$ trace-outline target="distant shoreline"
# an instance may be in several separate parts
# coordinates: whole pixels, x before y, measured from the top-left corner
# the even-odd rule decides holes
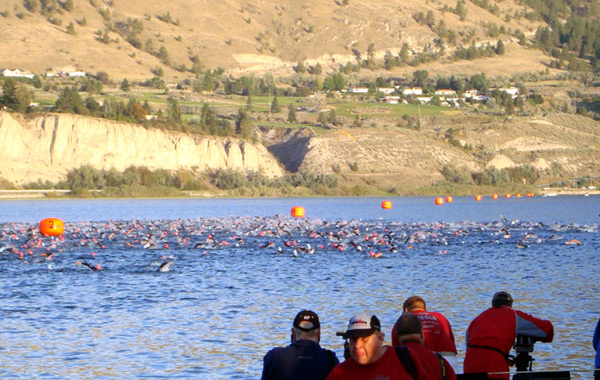
[[[15,200],[38,199],[71,199],[68,194],[72,192],[68,190],[44,189],[46,190],[0,190],[0,200]],[[600,190],[596,189],[555,188],[548,188],[535,195],[540,197],[563,196],[579,196],[600,195]],[[186,191],[182,193],[181,198],[210,198],[221,197],[230,198],[227,195],[196,191]],[[461,196],[470,196],[470,194],[464,194]],[[106,196],[102,199],[109,199]],[[516,193],[511,195],[516,197]],[[142,198],[140,197],[130,197],[133,198]],[[503,193],[501,190],[497,193]],[[453,195],[457,197],[462,195]],[[404,197],[402,194],[398,196]],[[52,196],[48,196],[50,193]]]

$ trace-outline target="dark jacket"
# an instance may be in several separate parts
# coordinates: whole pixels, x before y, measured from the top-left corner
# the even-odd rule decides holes
[[[317,380],[326,378],[332,368],[340,362],[334,352],[321,348],[319,344],[310,340],[298,340],[286,347],[279,347],[271,349],[264,357],[264,363],[262,377],[263,380],[279,379],[282,380],[305,380],[312,379]]]

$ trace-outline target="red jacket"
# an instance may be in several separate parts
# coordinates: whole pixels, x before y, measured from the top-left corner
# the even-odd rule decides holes
[[[434,352],[417,342],[411,341],[406,341],[404,344],[412,350],[411,353],[412,358],[415,363],[417,368],[422,371],[419,374],[419,380],[438,380],[442,379],[442,364],[438,356]],[[442,356],[442,360],[445,370],[447,380],[456,380],[457,377],[451,365]]]
[[[472,321],[467,331],[467,350],[464,362],[464,373],[493,372],[503,372],[507,374],[490,375],[490,378],[509,379],[509,369],[507,357],[515,341],[516,335],[525,335],[543,342],[551,342],[554,334],[552,322],[545,320],[539,319],[517,310],[505,306],[498,308],[490,308],[482,313]]]
[[[451,326],[447,319],[440,312],[432,312],[421,310],[410,311],[411,313],[416,315],[421,321],[423,327],[424,343],[425,347],[435,352],[452,352],[456,354],[457,352],[455,341]],[[393,346],[399,345],[399,342],[396,331],[396,325],[394,325],[391,337]]]

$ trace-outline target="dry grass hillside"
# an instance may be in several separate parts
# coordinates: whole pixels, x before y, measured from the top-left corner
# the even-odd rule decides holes
[[[456,0],[393,0],[387,1],[349,0],[345,6],[343,0],[224,0],[220,1],[198,0],[179,1],[135,0],[74,0],[72,10],[68,11],[59,6],[49,14],[41,15],[38,0],[4,0],[0,6],[0,67],[26,69],[37,73],[68,68],[94,73],[105,71],[114,79],[139,79],[152,77],[151,70],[159,66],[163,67],[167,81],[175,81],[192,75],[175,69],[192,68],[192,57],[197,56],[203,67],[212,69],[222,67],[234,74],[254,72],[258,73],[289,74],[298,60],[313,65],[320,62],[325,70],[366,55],[368,46],[373,43],[376,57],[382,58],[387,50],[397,53],[403,43],[407,42],[415,53],[433,45],[437,36],[428,26],[418,23],[414,16],[420,12],[432,11],[434,24],[438,25],[442,20],[446,28],[457,32],[457,45],[467,46],[474,40],[477,44],[496,43],[499,38],[504,39],[508,53],[501,57],[450,64],[428,64],[427,69],[433,73],[480,73],[509,74],[521,71],[531,72],[545,69],[550,60],[538,51],[523,49],[509,33],[493,38],[488,37],[487,26],[494,25],[511,32],[518,29],[530,37],[539,25],[513,15],[523,14],[524,8],[512,0],[496,2],[500,10],[497,16],[466,1],[468,16],[464,22],[450,10],[456,8]],[[138,20],[137,48],[126,41],[131,20]],[[163,46],[168,53],[168,66],[150,52],[158,52]],[[38,3],[38,9],[28,10],[25,4]],[[414,68],[397,69],[399,75]]]

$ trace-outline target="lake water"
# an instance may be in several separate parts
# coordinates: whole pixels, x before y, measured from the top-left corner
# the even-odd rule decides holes
[[[335,332],[344,330],[350,316],[366,310],[374,313],[381,319],[387,343],[404,299],[418,293],[428,302],[428,309],[444,312],[453,326],[461,366],[465,351],[465,332],[470,321],[489,306],[492,294],[499,290],[511,291],[517,308],[555,323],[555,342],[535,345],[533,368],[539,370],[571,369],[573,379],[591,379],[594,353],[590,340],[600,314],[597,264],[600,260],[600,198],[560,196],[474,201],[472,197],[456,197],[453,203],[436,207],[432,198],[390,198],[392,210],[381,209],[382,198],[95,200],[0,201],[0,378],[90,379],[189,378],[232,379],[259,379],[264,355],[270,348],[288,344],[292,318],[300,309],[309,308],[320,314],[323,346],[333,349],[343,358],[342,342]],[[38,236],[37,223],[47,216],[65,221],[63,239]],[[304,206],[306,218],[291,218],[290,207]],[[171,272],[161,273],[156,270],[164,261],[172,261]],[[102,268],[95,272],[81,262]],[[582,244],[564,244],[574,239]]]

